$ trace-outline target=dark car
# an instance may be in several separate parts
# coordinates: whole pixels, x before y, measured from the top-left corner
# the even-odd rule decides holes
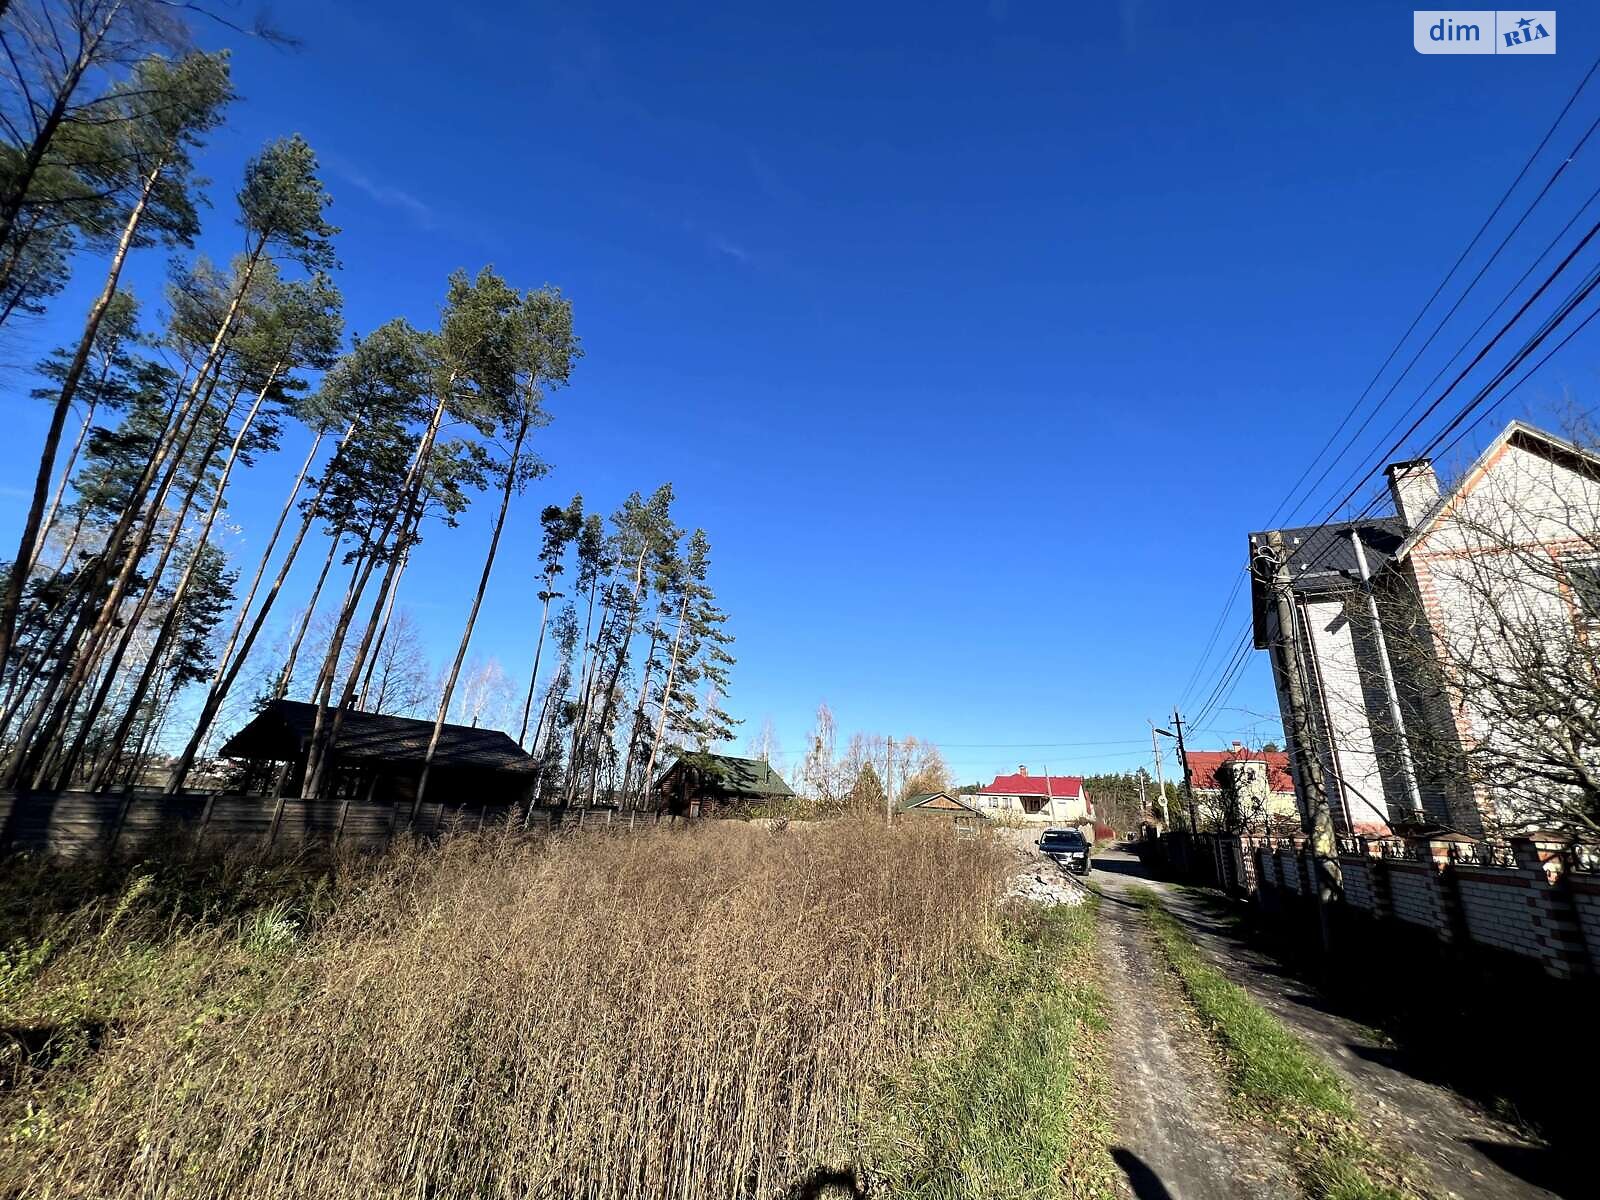
[[[1081,875],[1087,873],[1090,865],[1091,847],[1084,835],[1076,828],[1053,828],[1045,830],[1037,844],[1039,849],[1057,863],[1061,868]]]

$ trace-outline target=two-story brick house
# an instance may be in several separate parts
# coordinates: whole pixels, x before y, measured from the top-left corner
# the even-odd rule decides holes
[[[1395,515],[1282,531],[1311,747],[1288,747],[1302,807],[1308,793],[1301,755],[1316,754],[1337,829],[1369,832],[1412,823],[1436,824],[1474,834],[1536,824],[1564,804],[1600,796],[1600,714],[1595,703],[1600,627],[1600,455],[1522,422],[1511,422],[1450,489],[1442,491],[1431,462],[1393,463],[1386,472]],[[1269,653],[1285,729],[1296,728],[1267,533],[1250,534],[1254,642]]]

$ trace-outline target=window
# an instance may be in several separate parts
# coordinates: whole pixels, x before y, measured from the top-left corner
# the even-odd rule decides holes
[[[1566,570],[1580,616],[1588,623],[1600,623],[1600,558],[1567,562]]]

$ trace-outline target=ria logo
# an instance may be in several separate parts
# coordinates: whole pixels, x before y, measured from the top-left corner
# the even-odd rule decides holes
[[[1552,10],[1415,10],[1414,15],[1414,49],[1422,54],[1556,54],[1556,12]]]

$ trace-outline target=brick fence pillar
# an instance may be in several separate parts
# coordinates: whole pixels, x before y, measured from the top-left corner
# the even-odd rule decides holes
[[[1359,839],[1364,856],[1372,894],[1373,916],[1379,919],[1388,919],[1394,916],[1392,896],[1390,890],[1388,864],[1382,856],[1380,842],[1363,837]]]
[[[1531,892],[1537,907],[1538,942],[1541,962],[1552,975],[1565,978],[1592,973],[1594,965],[1590,960],[1567,877],[1567,846],[1562,842],[1534,837],[1511,839],[1511,847],[1518,866],[1535,872],[1537,877]]]
[[[1425,863],[1431,866],[1429,877],[1435,892],[1441,922],[1440,935],[1442,939],[1460,945],[1470,940],[1451,858],[1451,844],[1456,841],[1472,841],[1463,835],[1448,835],[1443,837],[1406,839],[1423,851]]]

